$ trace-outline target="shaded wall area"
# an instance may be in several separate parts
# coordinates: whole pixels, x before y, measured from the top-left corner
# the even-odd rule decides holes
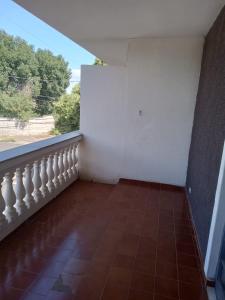
[[[191,146],[189,156],[189,162],[187,178],[187,192],[191,187],[191,192],[188,196],[190,201],[193,216],[199,240],[201,250],[203,258],[205,257],[211,220],[217,183],[219,172],[225,135],[225,7],[223,9],[206,37],[203,55],[202,66],[194,120]]]

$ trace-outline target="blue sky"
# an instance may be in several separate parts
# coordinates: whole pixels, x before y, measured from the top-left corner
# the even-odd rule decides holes
[[[0,29],[4,30],[8,33],[12,35],[19,36],[24,39],[30,44],[34,45],[35,48],[50,49],[55,55],[61,54],[69,64],[73,74],[71,80],[79,80],[80,73],[79,70],[81,64],[93,64],[95,57],[84,49],[36,17],[12,1],[10,0],[0,0]]]

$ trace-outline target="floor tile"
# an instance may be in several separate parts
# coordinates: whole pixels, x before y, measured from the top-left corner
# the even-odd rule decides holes
[[[115,186],[87,182],[77,181],[27,221],[0,243],[0,299],[19,299],[22,294],[22,299],[35,300],[49,299],[104,300],[134,300],[138,299],[163,300],[205,300],[205,292],[200,271],[200,262],[197,252],[197,248],[184,191],[178,188],[165,185],[132,181],[120,183]],[[178,299],[178,285],[180,287],[182,299]]]
[[[145,291],[135,290],[136,289],[131,289],[129,293],[129,295],[128,300],[154,300],[154,298],[153,294]]]
[[[132,271],[128,270],[128,269],[116,267],[111,267],[109,271],[107,282],[109,282],[116,285],[121,285],[130,287],[129,286],[131,281],[132,275]]]
[[[162,296],[167,297],[174,298],[172,299],[177,299],[179,298],[178,285],[178,281],[164,278],[156,277],[155,282],[155,293]],[[193,299],[195,298],[191,298],[188,300]]]
[[[131,269],[131,271],[134,267],[134,262],[135,262],[134,258],[126,255],[123,255],[117,254],[114,258],[112,265],[114,267],[118,267],[127,269]]]
[[[188,243],[184,243],[178,242],[176,245],[177,251],[178,253],[182,253],[190,255],[196,256],[196,249],[194,245],[195,244],[190,243],[192,244]]]
[[[36,275],[32,273],[29,273],[25,271],[22,271],[14,277],[10,283],[10,285],[14,288],[21,289],[19,290],[24,290],[28,288],[34,282],[36,278]]]
[[[134,268],[136,272],[137,271],[153,275],[155,275],[156,264],[156,260],[155,258],[153,259],[137,257],[135,260]]]
[[[139,291],[142,291],[154,293],[154,288],[155,284],[154,279],[155,281],[154,276],[151,276],[147,274],[139,272],[134,272],[132,279],[131,288],[131,289]]]
[[[57,277],[46,277],[42,276],[38,278],[37,278],[30,287],[29,290],[30,293],[39,294],[45,296],[52,288],[57,279]]]
[[[176,298],[168,298],[168,297],[156,294],[154,296],[154,300],[171,300]],[[177,300],[179,299],[178,297]]]
[[[129,289],[127,287],[116,285],[111,285],[107,284],[103,292],[103,294],[101,300],[126,300],[128,299]]]
[[[168,279],[178,279],[177,268],[177,264],[175,263],[171,263],[161,262],[157,261],[156,268],[156,272],[157,276],[164,277]]]
[[[207,297],[206,292],[202,287],[202,286],[197,284],[191,283],[180,283],[180,294],[181,300],[188,300],[192,299],[199,300],[207,300]]]
[[[88,271],[90,263],[90,261],[89,260],[85,260],[73,258],[71,258],[65,265],[64,269],[63,267],[63,272],[76,275],[85,275]]]
[[[21,300],[42,300],[46,299],[46,297],[42,295],[35,294],[33,293],[28,292],[26,293],[22,296]],[[18,298],[16,299],[18,300]]]
[[[5,300],[17,300],[21,298],[23,294],[23,291],[21,290],[16,289],[12,288],[6,290],[4,289],[0,289],[0,299]]]
[[[193,256],[181,253],[178,253],[178,265],[190,267],[198,269],[199,267],[197,259],[195,256]]]
[[[189,267],[181,266],[178,267],[179,276],[179,280],[182,282],[192,283],[196,283],[200,285],[204,284],[203,283],[202,277],[200,271],[198,269]]]

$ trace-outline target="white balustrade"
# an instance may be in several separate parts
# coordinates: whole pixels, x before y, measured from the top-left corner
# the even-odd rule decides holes
[[[77,159],[76,152],[77,146],[83,136],[78,132],[72,132],[67,134],[62,135],[42,141],[30,144],[1,152],[0,153],[0,240],[14,230],[23,222],[48,202],[55,198],[61,192],[77,179]]]

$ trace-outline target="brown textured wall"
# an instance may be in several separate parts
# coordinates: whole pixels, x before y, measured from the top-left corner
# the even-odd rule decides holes
[[[214,204],[214,200],[218,177],[225,135],[225,7],[220,14],[206,37],[203,55],[202,66],[197,99],[191,145],[189,156],[189,162],[187,178],[187,188],[192,187],[192,193],[188,195],[190,202],[193,216],[199,240],[202,256],[205,256],[211,219]]]

